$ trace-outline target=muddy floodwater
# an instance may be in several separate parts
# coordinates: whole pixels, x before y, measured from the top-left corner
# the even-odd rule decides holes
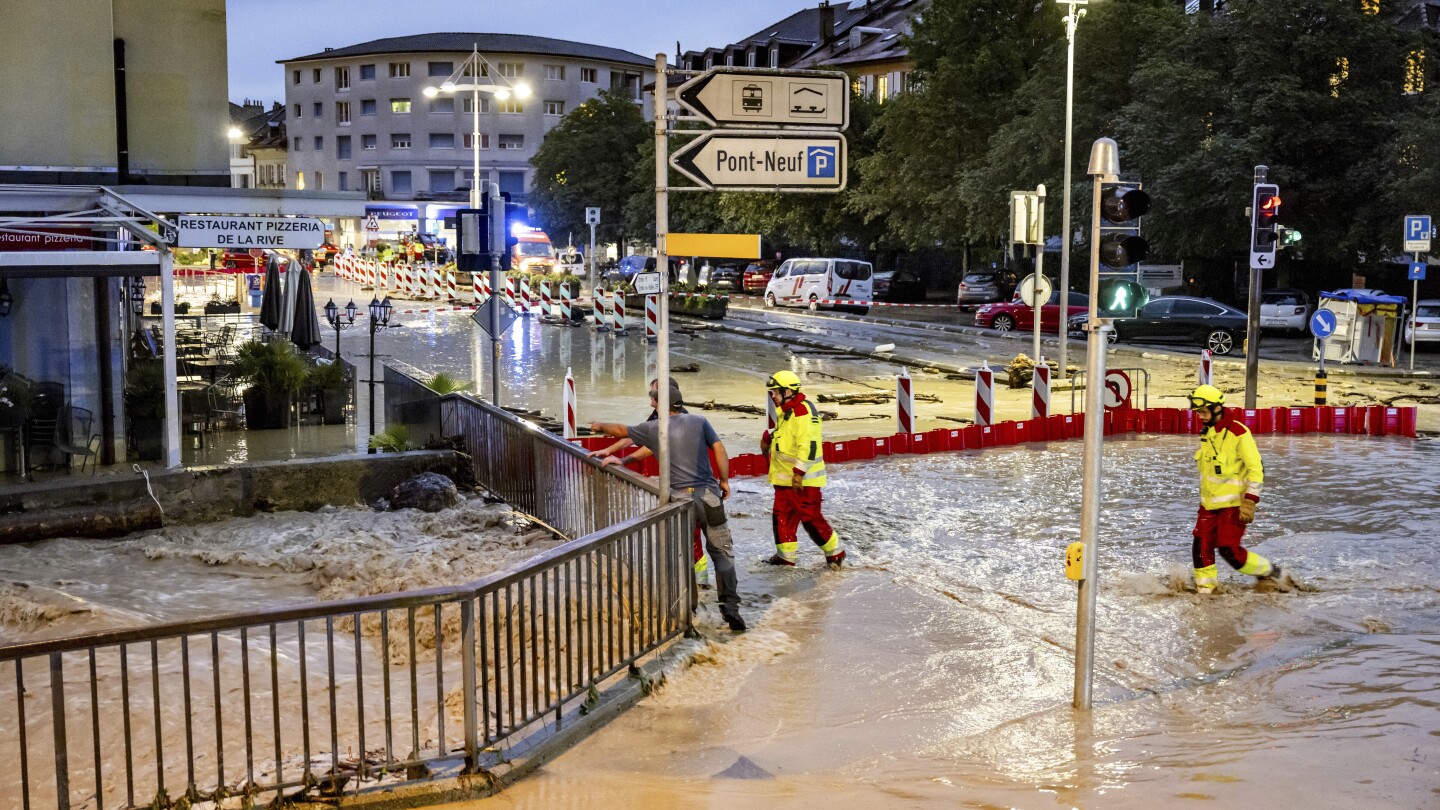
[[[1062,576],[1063,548],[1077,536],[1079,443],[896,459],[833,472],[826,505],[852,549],[853,566],[838,574],[823,571],[817,550],[803,546],[801,568],[777,571],[757,562],[770,549],[763,491],[750,481],[733,500],[749,634],[730,637],[707,605],[700,616],[709,642],[661,691],[503,795],[464,807],[586,808],[875,807],[1279,807],[1415,808],[1440,806],[1440,544],[1440,502],[1435,498],[1440,442],[1319,436],[1259,437],[1267,468],[1266,494],[1249,542],[1296,574],[1303,591],[1263,594],[1222,564],[1223,593],[1205,598],[1183,591],[1196,498],[1191,439],[1155,436],[1107,443],[1094,711],[1071,710],[1076,587]]]
[[[1312,435],[1258,437],[1267,472],[1264,500],[1248,543],[1292,571],[1303,587],[1295,593],[1260,592],[1222,564],[1222,593],[1205,598],[1184,591],[1196,494],[1192,437],[1147,436],[1107,441],[1094,711],[1070,709],[1076,589],[1062,574],[1063,549],[1078,536],[1080,443],[1053,443],[834,466],[824,502],[852,555],[845,571],[824,571],[818,551],[803,541],[798,569],[770,569],[769,490],[757,479],[740,479],[731,502],[748,634],[725,631],[707,591],[697,618],[701,634],[659,692],[496,798],[464,805],[473,808],[990,807],[1275,807],[1415,808],[1440,806],[1440,501],[1435,497],[1440,441]],[[0,549],[0,638],[11,641],[472,579],[554,545],[546,536],[507,523],[507,509],[475,501],[441,515],[375,514],[360,509],[270,516],[102,542],[65,540]]]

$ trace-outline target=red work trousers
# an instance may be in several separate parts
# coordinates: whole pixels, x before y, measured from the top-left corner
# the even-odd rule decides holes
[[[1216,510],[1208,510],[1202,507],[1198,512],[1197,519],[1193,531],[1192,557],[1194,568],[1200,569],[1215,565],[1217,551],[1233,568],[1238,569],[1245,565],[1249,553],[1240,545],[1248,526],[1239,520],[1239,509],[1234,507]]]
[[[789,487],[775,487],[775,494],[772,525],[776,544],[797,543],[797,528],[803,525],[807,534],[817,546],[822,547],[836,534],[821,513],[822,489],[818,487],[804,487],[799,490]]]

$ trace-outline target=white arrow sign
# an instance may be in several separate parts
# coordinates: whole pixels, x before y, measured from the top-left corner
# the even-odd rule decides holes
[[[840,133],[809,133],[749,130],[716,130],[698,138],[676,152],[670,159],[671,166],[700,185],[713,190],[744,191],[763,191],[838,192],[845,188],[848,176],[846,140]]]
[[[320,247],[324,240],[324,225],[320,220],[311,218],[233,216],[229,217],[194,216],[181,216],[176,219],[179,231],[176,246],[184,248],[231,248],[314,249]]]
[[[677,89],[677,101],[713,125],[784,126],[845,129],[848,124],[849,102],[849,78],[844,72],[771,70],[718,67],[688,81]]]

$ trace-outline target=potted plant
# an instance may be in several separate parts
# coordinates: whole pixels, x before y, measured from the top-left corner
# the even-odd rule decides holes
[[[233,372],[237,377],[250,383],[244,394],[247,428],[252,429],[287,428],[290,424],[290,404],[294,397],[305,385],[309,367],[294,351],[289,343],[279,341],[268,343],[251,341],[239,346]]]
[[[342,363],[335,361],[326,361],[322,359],[309,369],[307,379],[308,384],[317,394],[324,424],[345,424],[344,409],[349,397],[349,378]]]
[[[205,305],[205,315],[220,314],[238,314],[240,310],[240,304],[236,299],[222,300],[217,296],[210,299]]]
[[[157,361],[141,361],[131,366],[124,393],[126,412],[130,420],[130,433],[140,460],[160,460],[163,454],[164,396],[165,391],[163,365]]]
[[[442,396],[447,394],[469,392],[471,385],[469,381],[461,380],[443,372],[437,372],[424,383],[425,387]]]
[[[176,314],[183,315],[188,314],[191,306],[190,302],[186,301],[177,301],[175,305],[175,310]],[[150,314],[155,315],[162,315],[162,307],[160,301],[152,301],[150,305]]]

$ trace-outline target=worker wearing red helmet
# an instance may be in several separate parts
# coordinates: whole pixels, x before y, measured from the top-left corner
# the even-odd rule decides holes
[[[846,556],[837,534],[821,513],[822,489],[827,482],[824,462],[821,419],[801,391],[801,380],[791,371],[778,371],[767,380],[767,392],[776,408],[777,422],[774,431],[766,431],[762,439],[762,450],[769,458],[769,482],[776,488],[772,522],[777,553],[766,561],[772,565],[794,566],[798,559],[797,529],[802,525],[809,536],[825,555],[827,563],[831,568],[840,568]]]

